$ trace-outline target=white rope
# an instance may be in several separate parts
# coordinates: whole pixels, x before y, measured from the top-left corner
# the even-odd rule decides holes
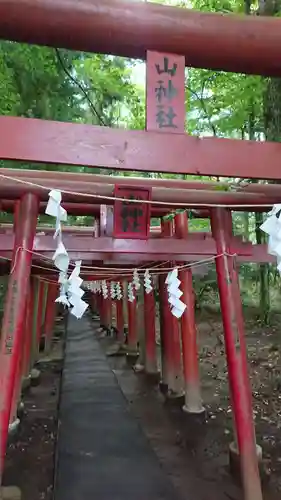
[[[88,272],[92,270],[102,272],[104,277],[104,271],[114,271],[114,273],[109,273],[107,277],[112,277],[116,276],[121,277],[129,277],[133,276],[134,269],[128,268],[115,268],[92,266],[81,266],[81,269],[87,270]],[[237,256],[237,254],[230,254],[226,252],[208,258],[185,264],[176,266],[178,270],[181,270],[189,268],[198,267],[205,264],[214,262],[217,258],[225,256],[228,257],[233,258]],[[142,272],[144,275],[147,269],[150,271],[150,274],[156,275],[161,274],[165,274],[170,271],[174,269],[174,267],[167,267],[159,269],[155,270],[161,266],[161,264],[158,264],[154,267],[150,265],[146,270],[146,268],[138,268],[138,273]],[[48,262],[52,263],[52,260],[42,254],[26,249],[22,247],[18,247],[16,252],[15,259],[13,267],[10,272],[12,275],[16,266],[19,251],[25,251],[48,261]],[[32,265],[37,268],[54,272],[58,272],[59,271],[53,268],[48,268],[34,264]],[[13,259],[6,257],[0,255],[0,259],[10,261]],[[76,265],[71,263],[70,265]]]

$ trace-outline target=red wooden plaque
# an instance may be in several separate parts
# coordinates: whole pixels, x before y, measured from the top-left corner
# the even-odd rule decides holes
[[[184,133],[185,129],[185,60],[184,56],[147,51],[147,75],[146,92],[147,96],[146,117],[146,130],[173,133]]]
[[[150,221],[150,209],[151,205],[148,203],[135,203],[115,200],[114,205],[114,220],[113,237],[116,238],[141,239],[149,239]],[[151,200],[151,188],[144,188],[116,185],[115,184],[114,196],[118,198],[124,198],[130,200]]]

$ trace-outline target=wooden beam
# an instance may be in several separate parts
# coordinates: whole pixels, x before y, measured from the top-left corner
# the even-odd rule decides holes
[[[247,204],[247,210],[254,211],[256,205],[265,204],[265,211],[275,203],[280,202],[280,195],[275,193],[268,196],[260,193],[225,191],[217,190],[178,189],[158,188],[156,187],[152,189],[152,202],[153,214],[162,215],[173,210],[173,209],[179,202],[184,209],[190,207],[199,208],[211,204],[215,206],[220,205],[225,205],[233,209],[240,208]],[[113,205],[113,200],[109,198],[114,197],[114,184],[100,184],[93,182],[58,181],[56,178],[52,179],[40,179],[40,172],[38,172],[38,178],[28,178],[29,184],[22,183],[12,179],[1,179],[0,186],[0,200],[4,197],[11,200],[18,199],[24,194],[28,192],[35,194],[39,197],[40,201],[47,201],[49,190],[54,189],[61,190],[64,202],[71,203],[79,201],[88,205],[90,201],[99,206],[100,204]],[[44,185],[45,189],[40,188]],[[161,205],[162,201],[166,204]]]
[[[186,180],[175,178],[157,178],[134,176],[128,176],[120,175],[116,176],[82,172],[68,172],[26,169],[4,168],[0,168],[0,174],[15,178],[23,179],[28,181],[38,177],[42,180],[54,180],[62,183],[66,181],[91,183],[113,185],[118,184],[141,187],[184,189],[209,190],[218,190],[218,186],[222,191],[229,189],[229,184],[227,181],[218,183],[217,181]]]
[[[76,203],[71,203],[63,201],[62,205],[65,209],[69,215],[80,216],[93,216],[100,217],[100,205],[92,203],[82,203],[75,199]],[[5,199],[1,199],[0,204],[0,208],[3,212],[13,213],[16,200],[13,199],[9,200]],[[152,217],[158,218],[165,215],[169,210],[164,208],[158,207],[152,207]],[[39,214],[45,214],[45,211],[47,204],[46,202],[41,202],[39,206]]]
[[[132,58],[145,59],[147,50],[185,55],[187,66],[210,68],[236,72],[280,76],[281,67],[279,49],[281,42],[280,19],[256,16],[226,15],[215,13],[205,13],[192,10],[165,6],[147,2],[123,0],[0,0],[0,37],[3,39],[78,50],[112,54]]]
[[[171,260],[171,256],[175,255],[178,262],[192,262],[208,258],[215,255],[215,246],[212,238],[200,239],[193,238],[189,241],[182,242],[173,238],[162,238],[150,240],[147,245],[143,240],[138,248],[136,240],[113,240],[110,238],[104,238],[70,237],[65,234],[64,239],[65,245],[69,252],[72,260],[82,259],[84,264],[102,266],[102,261],[107,261],[107,267],[110,261],[114,263],[115,267],[121,266],[126,267],[136,263],[166,260]],[[253,245],[246,243],[242,243],[234,239],[232,251],[239,254],[237,258],[240,263],[252,262],[261,263],[276,263],[276,259],[267,253],[267,245]],[[39,252],[46,257],[51,259],[54,253],[55,245],[52,236],[36,236],[34,250]],[[12,257],[14,238],[13,234],[1,234],[0,259],[0,266],[5,264],[5,260],[1,260],[1,258],[8,259]],[[33,263],[48,267],[49,263],[42,261],[38,261],[38,257],[34,256]],[[45,273],[42,269],[37,273]]]
[[[150,260],[164,260],[168,257],[170,261],[172,256],[177,257],[182,255],[188,261],[188,254],[215,255],[215,245],[213,240],[208,233],[201,233],[197,236],[194,232],[191,237],[186,241],[173,238],[154,238],[146,241],[142,240],[118,239],[114,239],[110,237],[103,237],[95,238],[86,235],[80,236],[76,235],[64,234],[63,242],[69,253],[79,253],[83,259],[87,259],[84,255],[89,254],[91,260],[103,260],[109,258],[125,255],[135,256],[135,254],[140,255],[149,256]],[[51,235],[36,235],[34,242],[34,252],[47,253],[52,255],[56,248],[56,243]],[[250,256],[252,251],[252,243],[242,243],[238,238],[233,238],[231,246],[233,253]],[[0,253],[13,250],[14,235],[3,233],[1,237]],[[102,258],[99,257],[102,253]]]
[[[214,175],[232,177],[270,179],[280,179],[280,169],[281,143],[243,141],[231,139],[213,138],[199,138],[185,134],[169,134],[141,131],[132,131],[87,125],[2,116],[0,120],[0,158],[4,159],[55,164],[65,164],[77,166],[100,167],[124,171],[132,171],[159,172],[213,176]]]
[[[197,190],[218,191],[229,191],[242,193],[258,193],[262,195],[272,195],[281,197],[281,184],[263,183],[260,184],[244,181],[237,183],[226,181],[218,181],[185,180],[178,178],[154,178],[148,177],[116,175],[117,176],[82,172],[72,172],[9,168],[0,168],[0,177],[2,174],[11,177],[31,181],[36,178],[43,180],[60,182],[62,187],[64,182],[72,181],[76,183],[87,182],[87,183],[104,184],[111,186],[118,184],[141,187],[162,188]]]
[[[213,239],[209,237],[203,238],[199,235],[198,239],[195,232],[192,237],[187,241],[171,238],[154,238],[146,241],[142,240],[119,239],[115,239],[108,237],[95,238],[87,236],[71,236],[67,234],[64,237],[64,244],[69,252],[81,252],[92,253],[92,259],[96,257],[96,253],[106,256],[129,254],[129,255],[140,254],[144,254],[150,256],[150,260],[152,259],[163,260],[168,255],[171,259],[171,256],[185,255],[185,259],[188,260],[188,254],[211,254],[215,255],[215,245]],[[38,236],[35,238],[34,249],[39,252],[55,251],[56,247],[56,243],[52,236],[47,235],[45,236]],[[233,253],[238,253],[242,255],[251,255],[252,244],[243,243],[235,238],[232,241],[232,249]]]
[[[109,266],[109,262],[114,262],[116,267],[129,267],[136,268],[146,262],[149,266],[151,262],[151,257],[141,254],[134,254],[134,256],[124,255],[108,259],[106,266],[107,268]],[[267,253],[267,249],[257,248],[262,245],[253,245],[253,254],[248,256],[244,255],[238,256],[237,259],[240,264],[247,263],[267,263],[276,264],[276,259]],[[195,262],[212,257],[212,254],[188,254],[188,262]],[[91,266],[96,265],[102,267],[103,263],[102,259],[98,264],[92,264],[92,254],[83,253],[82,260],[83,258],[83,265],[87,265]],[[12,251],[0,251],[0,258],[11,259]],[[45,271],[34,267],[34,273],[41,274],[50,273],[50,271]],[[186,262],[186,255],[177,256],[177,262]],[[81,252],[71,254],[73,260],[78,260],[81,256]],[[5,268],[5,274],[7,274],[6,266],[10,264],[3,259],[1,266]],[[51,258],[54,252],[43,252],[45,257]],[[33,263],[42,266],[46,265],[48,263],[42,263],[42,261],[34,260]],[[164,260],[168,260],[169,256],[163,259]],[[56,278],[57,280],[57,273]]]

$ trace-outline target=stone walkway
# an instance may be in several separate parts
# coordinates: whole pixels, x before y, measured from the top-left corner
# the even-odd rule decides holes
[[[86,316],[78,321],[70,317],[69,320],[59,415],[59,431],[55,485],[55,500],[89,500],[93,498],[100,500],[178,500],[177,494],[171,482],[162,469],[148,441],[135,418],[130,413],[127,402],[122,393],[103,353],[93,334],[93,328]]]

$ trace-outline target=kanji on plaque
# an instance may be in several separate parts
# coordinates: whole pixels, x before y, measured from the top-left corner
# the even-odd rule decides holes
[[[116,238],[141,239],[149,239],[150,217],[150,203],[145,203],[145,201],[151,201],[151,188],[144,188],[125,186],[115,185],[114,197],[124,199],[129,201],[114,200],[114,222],[113,237]],[[135,202],[132,200],[144,200],[144,203]]]
[[[165,132],[180,133],[184,133],[185,129],[185,58],[181,56],[148,51],[147,54],[147,76],[146,93],[147,97],[146,116],[146,126],[147,130],[155,130]]]

